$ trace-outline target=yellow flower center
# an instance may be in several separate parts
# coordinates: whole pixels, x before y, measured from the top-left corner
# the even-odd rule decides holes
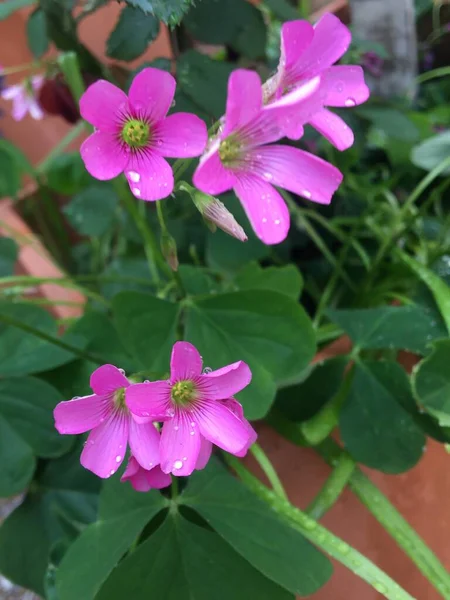
[[[150,127],[146,122],[135,119],[129,119],[124,125],[121,134],[122,140],[129,146],[133,148],[137,148],[144,147],[148,143],[150,136]]]
[[[176,383],[172,386],[171,396],[173,403],[179,406],[185,407],[193,402],[197,397],[197,391],[195,386],[192,381],[186,380],[188,381],[180,381]]]
[[[233,135],[226,137],[221,143],[218,150],[220,159],[223,165],[227,167],[231,167],[236,166],[236,163],[238,163],[242,156],[242,149],[241,145]]]

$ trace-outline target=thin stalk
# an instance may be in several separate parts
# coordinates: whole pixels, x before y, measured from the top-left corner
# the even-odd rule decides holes
[[[376,518],[435,588],[446,599],[450,598],[450,575],[438,558],[417,533],[408,523],[380,490],[364,475],[360,469],[356,467],[349,481],[349,486],[360,500]],[[329,439],[315,449],[331,465],[342,452],[337,443]]]
[[[177,477],[172,475],[171,490],[171,499],[174,500],[178,497],[179,493],[178,479]]]
[[[176,244],[168,229],[166,222],[165,215],[165,204],[159,200],[156,204],[157,214],[158,220],[161,230],[163,236],[165,235],[172,238],[176,254]],[[179,290],[182,297],[184,297],[186,294],[184,286],[180,276],[177,270],[174,270],[171,268],[166,269],[166,270],[173,280],[177,286]],[[166,267],[169,266],[165,262]]]
[[[423,73],[417,76],[416,80],[419,85],[427,81],[445,76],[450,75],[450,66],[445,66],[447,67],[442,67],[434,69],[434,70]]]
[[[338,459],[331,474],[318,494],[314,499],[306,511],[310,517],[316,520],[320,520],[324,515],[336,502],[344,490],[348,483],[350,478],[355,470],[356,464],[352,457],[348,453],[343,452]]]
[[[47,64],[54,62],[54,59],[49,61],[34,61],[29,63],[25,63],[11,67],[2,68],[1,75],[5,76],[21,72],[27,70],[31,70],[39,68]]]
[[[287,500],[287,495],[275,469],[265,453],[261,447],[256,442],[250,447],[250,451],[263,471],[271,485],[274,492],[280,497]]]
[[[244,484],[254,493],[265,502],[292,526],[300,532],[312,543],[353,572],[389,600],[415,600],[412,596],[371,561],[343,540],[336,536],[305,513],[282,498],[262,484],[259,480],[248,471],[238,459],[230,455],[226,455],[225,458],[227,462],[236,472]]]

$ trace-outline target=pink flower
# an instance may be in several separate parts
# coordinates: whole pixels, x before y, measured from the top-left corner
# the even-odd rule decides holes
[[[150,419],[143,420],[133,417],[125,405],[125,391],[131,389],[130,383],[121,370],[112,365],[107,364],[102,366],[93,372],[90,379],[90,386],[95,394],[59,403],[54,410],[55,425],[60,434],[78,434],[91,431],[81,455],[81,465],[103,478],[107,478],[115,473],[123,461],[128,443],[134,457],[143,468],[151,468],[159,464],[159,448],[160,436]]]
[[[320,82],[319,78],[308,81],[306,85],[298,87],[289,97],[275,101],[269,106],[263,108],[261,83],[257,73],[241,69],[233,72],[229,78],[227,103],[224,127],[202,158],[193,178],[194,185],[205,193],[215,195],[233,189],[240,200],[255,232],[260,239],[267,244],[278,244],[286,238],[290,224],[289,211],[282,197],[273,186],[280,187],[317,202],[327,204],[331,201],[332,195],[342,181],[342,174],[333,166],[321,159],[299,149],[283,145],[266,145],[285,135],[279,126],[294,103],[300,119],[308,119],[311,108],[310,100]],[[312,106],[318,106],[315,100]]]
[[[135,490],[141,492],[146,492],[152,489],[161,489],[171,485],[171,479],[170,475],[166,474],[161,470],[160,466],[156,466],[149,470],[143,468],[133,456],[130,456],[126,469],[121,479],[122,482],[129,481]]]
[[[153,201],[167,197],[172,193],[174,184],[172,168],[163,157],[193,157],[202,154],[207,140],[207,130],[205,125],[195,114],[179,113],[165,117],[173,101],[176,84],[175,80],[169,73],[153,68],[146,68],[137,74],[131,85],[128,98],[124,92],[107,81],[101,80],[90,86],[80,99],[80,111],[83,118],[97,129],[81,146],[81,155],[90,174],[99,180],[109,180],[124,172],[132,192],[138,199]]]
[[[354,140],[353,132],[341,118],[324,107],[352,107],[366,101],[369,96],[369,90],[364,81],[364,72],[360,66],[346,65],[333,66],[347,50],[351,41],[351,32],[333,13],[324,14],[314,28],[309,22],[301,20],[284,23],[281,30],[281,56],[277,74],[264,85],[266,102],[270,103],[282,97],[289,97],[299,85],[303,85],[312,78],[320,76],[319,102],[323,105],[308,122],[341,151],[352,145]],[[293,112],[292,119],[285,128],[285,134],[292,139],[299,139],[303,133],[301,114],[299,120]]]
[[[12,114],[13,120],[20,121],[29,113],[32,118],[36,120],[41,120],[44,114],[35,96],[44,83],[44,77],[41,75],[36,75],[20,84],[13,85],[4,89],[0,94],[3,99],[13,101]]]
[[[150,418],[156,421],[164,421],[161,438],[160,451],[160,464],[163,472],[177,475],[188,476],[196,469],[205,468],[211,454],[213,444],[232,454],[243,456],[256,438],[256,433],[244,417],[241,405],[232,396],[247,386],[252,378],[248,365],[241,361],[208,373],[202,373],[202,359],[195,347],[188,342],[176,342],[173,348],[171,359],[171,374],[169,380],[135,384],[127,391],[126,404],[133,413],[141,418]]]

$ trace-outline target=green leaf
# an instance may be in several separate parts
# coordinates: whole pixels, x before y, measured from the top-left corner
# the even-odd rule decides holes
[[[111,184],[99,182],[91,185],[73,197],[69,203],[64,206],[63,211],[72,227],[80,234],[94,237],[103,235],[110,229],[114,221],[115,213],[119,203],[119,199],[114,189]]]
[[[413,164],[428,171],[430,171],[439,165],[444,160],[450,156],[450,131],[446,131],[425,140],[413,148],[411,158]],[[441,172],[441,176],[450,175],[450,167]]]
[[[29,49],[36,58],[39,58],[45,54],[49,46],[49,41],[47,33],[47,25],[45,13],[39,8],[32,12],[27,21],[27,37]]]
[[[178,271],[186,293],[190,295],[206,295],[220,291],[220,286],[208,272],[207,270],[197,266],[191,265],[180,265]]]
[[[199,53],[193,50],[189,50],[181,55],[177,62],[177,82],[180,89],[184,92],[202,109],[212,118],[217,119],[224,114],[228,79],[234,68],[232,64],[213,60],[207,56]]]
[[[197,347],[208,367],[217,368],[242,359],[249,364],[253,374],[252,383],[239,394],[239,400],[243,403],[248,419],[262,418],[268,411],[274,399],[276,383],[282,383],[298,376],[310,362],[315,352],[315,340],[311,322],[301,306],[285,295],[270,290],[248,290],[195,299],[187,307],[185,326],[185,338]]]
[[[127,61],[133,60],[143,54],[149,45],[158,36],[160,24],[159,21],[155,16],[146,14],[141,10],[132,6],[125,6],[120,15],[115,28],[110,35],[107,42],[107,56],[117,59]]]
[[[425,443],[425,437],[416,424],[413,418],[396,400],[396,390],[389,372],[389,367],[379,367],[377,362],[358,362],[355,366],[354,376],[349,396],[342,409],[340,420],[341,437],[346,448],[357,461],[386,473],[394,474],[403,472],[413,467],[421,457]]]
[[[118,600],[128,596],[136,600],[146,600],[154,595],[156,589],[159,598],[166,600],[217,600],[247,600],[252,597],[261,600],[293,600],[292,596],[267,579],[242,558],[215,533],[192,523],[175,513],[170,515],[158,530],[118,566],[101,590],[96,600]]]
[[[122,292],[114,297],[112,302],[114,321],[120,337],[125,347],[131,354],[139,365],[145,370],[158,372],[167,370],[169,357],[172,345],[176,340],[176,329],[179,309],[178,305],[162,300],[150,295],[137,292]]]
[[[413,371],[413,386],[415,394],[421,406],[431,414],[438,419],[439,423],[444,426],[450,426],[450,373],[449,369],[450,361],[450,340],[437,341],[433,346],[433,350],[432,354],[418,364]]]
[[[110,299],[120,292],[127,290],[132,290],[146,292],[156,291],[156,287],[152,281],[147,260],[144,258],[120,257],[111,261],[102,274],[106,280],[100,284],[102,293],[106,298]],[[112,281],[106,281],[109,277]],[[115,277],[118,281],[113,281]]]
[[[92,179],[85,168],[79,152],[71,152],[59,156],[53,160],[47,171],[47,183],[49,188],[63,195],[72,196],[81,191],[92,183]]]
[[[267,506],[213,460],[204,471],[195,473],[191,478],[187,489],[182,496],[182,501],[196,510],[236,552],[267,577],[292,593],[306,596],[314,593],[330,578],[332,570],[331,563],[297,531],[291,528]]]
[[[0,302],[0,376],[17,376],[31,374],[51,369],[74,360],[75,356],[70,352],[42,339],[15,326],[6,324],[9,318],[22,323],[52,337],[58,337],[58,330],[56,321],[46,310],[38,306],[27,304]],[[69,341],[74,345],[80,348],[83,340],[72,337]]]
[[[0,5],[0,20],[3,20],[10,16],[13,13],[21,8],[35,4],[37,0],[5,0]]]
[[[242,27],[231,43],[232,48],[237,52],[253,60],[264,57],[266,52],[267,38],[267,31],[262,12],[245,0],[244,0],[247,10],[248,16],[242,23]]]
[[[193,0],[126,0],[127,4],[139,8],[146,13],[152,14],[159,20],[172,27],[178,24],[189,9],[193,2]]]
[[[167,505],[167,500],[156,490],[144,494],[134,491],[129,484],[123,484],[117,477],[106,482],[101,493],[98,520],[84,530],[65,555],[57,572],[57,587],[61,598],[65,600],[93,600],[105,580],[148,522]]]
[[[303,278],[295,265],[291,264],[280,267],[273,267],[262,268],[257,262],[252,262],[241,269],[236,275],[235,282],[240,289],[267,289],[279,292],[285,294],[295,300],[298,300],[303,286]]]
[[[360,116],[369,120],[373,126],[382,131],[389,137],[407,142],[413,142],[418,140],[420,134],[415,124],[401,111],[397,109],[389,107],[374,106],[358,107],[355,111]]]
[[[299,16],[298,12],[291,3],[287,0],[265,0],[264,3],[272,12],[278,18],[283,21],[293,20],[297,20]]]
[[[413,305],[411,306],[395,307],[389,306],[367,309],[341,310],[329,310],[327,314],[333,322],[340,326],[350,337],[356,346],[361,349],[403,349],[424,354],[428,351],[427,346],[432,340],[447,336],[441,325],[435,322],[429,314],[420,307]],[[413,322],[415,327],[410,327]]]
[[[20,173],[12,155],[4,149],[0,147],[0,197],[16,197],[21,185]]]
[[[0,277],[6,277],[14,274],[14,270],[15,264],[17,260],[19,251],[18,246],[15,240],[11,238],[2,237],[4,238],[0,238]]]
[[[343,380],[345,369],[348,363],[348,359],[344,357],[336,357],[315,366],[307,379],[301,383],[296,385],[283,388],[277,393],[276,406],[283,414],[293,421],[299,422],[308,420],[321,410],[325,405],[331,401],[340,390]]]

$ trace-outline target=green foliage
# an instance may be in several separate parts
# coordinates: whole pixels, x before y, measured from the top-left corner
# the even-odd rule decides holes
[[[107,56],[126,61],[130,61],[140,56],[146,49],[149,44],[157,37],[160,27],[158,19],[152,15],[143,14],[142,10],[127,5],[122,11],[115,28],[111,34],[107,42]]]
[[[36,9],[29,17],[27,23],[27,39],[29,48],[35,57],[38,58],[45,54],[49,46],[49,41],[47,33],[47,23],[45,14],[41,9]]]
[[[432,415],[437,418],[440,424],[447,427],[450,425],[450,375],[449,371],[450,347],[450,340],[443,340],[433,344],[433,351],[431,355],[418,364],[414,371],[413,380],[414,391],[420,405]]]
[[[100,236],[108,231],[114,222],[115,214],[119,201],[119,199],[113,187],[109,184],[99,182],[86,187],[80,192],[72,197],[71,201],[64,208],[64,213],[72,226],[76,231],[83,235],[94,236]]]
[[[188,11],[193,2],[192,0],[126,0],[127,4],[140,9],[145,13],[153,15],[158,20],[173,27],[179,23],[183,17]]]
[[[5,0],[0,6],[0,20],[3,20],[10,16],[12,13],[21,8],[34,4],[36,0]]]
[[[272,267],[262,268],[257,262],[251,262],[237,273],[235,280],[236,285],[242,290],[247,289],[266,289],[276,291],[285,294],[294,300],[298,300],[303,286],[303,282],[301,274],[294,265],[287,265],[283,267]]]
[[[17,244],[13,239],[4,237],[0,239],[0,277],[6,277],[13,274],[15,264],[17,260],[18,254],[18,248]]]
[[[50,189],[60,194],[70,196],[75,194],[86,188],[92,181],[84,166],[83,162],[78,152],[71,152],[73,153],[62,154],[53,161],[46,173],[47,177],[47,184]]]
[[[450,132],[447,131],[434,136],[425,140],[414,147],[411,156],[412,162],[417,166],[426,170],[430,171],[439,165],[439,164],[450,156]],[[441,174],[446,175],[450,175],[450,166]]]

